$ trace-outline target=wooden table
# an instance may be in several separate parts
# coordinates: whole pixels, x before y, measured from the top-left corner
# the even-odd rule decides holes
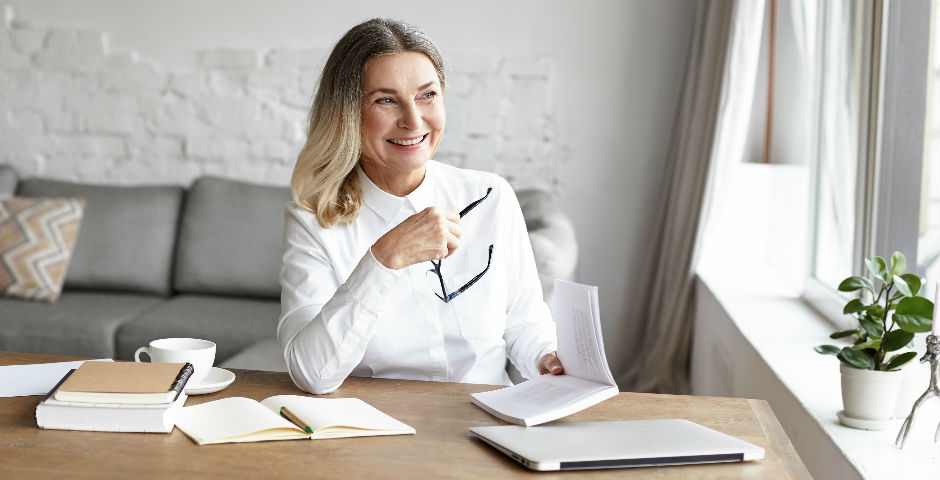
[[[198,446],[177,429],[169,434],[116,433],[44,430],[36,427],[35,410],[40,396],[0,398],[0,478],[147,478],[170,479],[234,478],[506,478],[570,478],[576,476],[635,478],[693,478],[697,480],[727,478],[811,478],[765,400],[625,393],[559,421],[566,422],[663,418],[684,418],[766,448],[764,460],[743,463],[566,472],[538,473],[529,471],[469,434],[468,426],[504,424],[472,404],[467,394],[493,389],[486,385],[350,378],[331,397],[357,397],[417,429],[417,435],[325,440],[303,440]],[[260,400],[276,394],[301,394],[287,374],[235,369],[236,381],[219,393],[189,397],[187,406],[231,396],[241,396]],[[76,360],[69,357],[0,352],[0,365],[24,364]]]

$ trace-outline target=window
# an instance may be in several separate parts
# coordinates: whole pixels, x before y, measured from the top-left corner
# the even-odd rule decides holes
[[[815,247],[812,251],[813,277],[825,285],[836,285],[854,269],[853,256],[856,228],[859,160],[865,157],[865,135],[868,123],[866,90],[869,81],[864,54],[872,49],[865,33],[871,26],[866,24],[864,3],[851,0],[820,2],[821,35],[818,88],[819,93],[815,194],[816,201],[814,238]]]
[[[926,276],[935,281],[940,281],[940,0],[934,0],[932,6],[931,37],[927,87],[925,124],[924,133],[925,139],[924,148],[919,225],[918,252],[917,263],[924,266]]]
[[[847,298],[835,289],[844,277],[865,272],[864,259],[875,255],[890,256],[895,249],[906,254],[908,270],[928,278],[923,295],[932,296],[933,283],[940,279],[940,93],[940,51],[937,0],[887,2],[880,0],[777,0],[768,4],[777,20],[776,69],[764,67],[757,74],[757,82],[778,79],[763,90],[757,89],[743,156],[719,164],[698,270],[734,276],[734,265],[769,268],[782,283],[802,290],[807,301],[831,321],[848,326],[853,321],[841,312]],[[781,63],[781,59],[810,62],[800,72],[810,72],[807,88],[777,88],[796,77],[790,65]],[[785,143],[793,139],[794,116],[809,125],[808,154]],[[773,139],[768,156],[764,151],[767,125],[773,125]],[[774,100],[763,110],[760,104],[766,97]],[[808,103],[810,108],[790,108]],[[769,164],[754,159],[771,158]]]
[[[898,2],[835,0],[819,2],[819,61],[817,134],[813,189],[815,201],[807,299],[831,320],[849,322],[840,312],[844,300],[834,287],[845,277],[865,271],[863,259],[875,255],[889,256],[897,249],[908,258],[908,271],[923,275],[934,271],[927,282],[935,281],[940,241],[940,162],[935,145],[938,129],[933,126],[937,112],[935,91],[938,77],[936,53],[930,54],[932,28],[936,37],[936,0],[929,2]]]

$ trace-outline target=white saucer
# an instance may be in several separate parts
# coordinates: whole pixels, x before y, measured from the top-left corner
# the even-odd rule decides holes
[[[217,392],[225,388],[235,380],[235,374],[228,370],[216,367],[212,367],[206,377],[202,379],[201,383],[193,385],[187,385],[184,390],[187,395],[197,395]]]
[[[888,428],[892,425],[892,420],[874,420],[860,419],[849,417],[845,414],[843,410],[837,412],[838,418],[843,425],[853,428],[874,431],[883,430]]]

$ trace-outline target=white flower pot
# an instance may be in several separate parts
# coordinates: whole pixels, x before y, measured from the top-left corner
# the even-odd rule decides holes
[[[844,411],[845,415],[854,419],[874,421],[883,421],[890,420],[893,416],[904,371],[880,371],[856,369],[848,366],[840,362],[841,381]]]

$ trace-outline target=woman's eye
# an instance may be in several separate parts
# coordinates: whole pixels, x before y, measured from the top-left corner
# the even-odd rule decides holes
[[[433,91],[431,91],[424,93],[422,96],[422,98],[428,99],[433,98],[436,96],[437,96],[437,92]]]
[[[376,104],[389,104],[394,103],[392,99],[388,97],[383,97],[385,98],[380,98],[375,101]]]

